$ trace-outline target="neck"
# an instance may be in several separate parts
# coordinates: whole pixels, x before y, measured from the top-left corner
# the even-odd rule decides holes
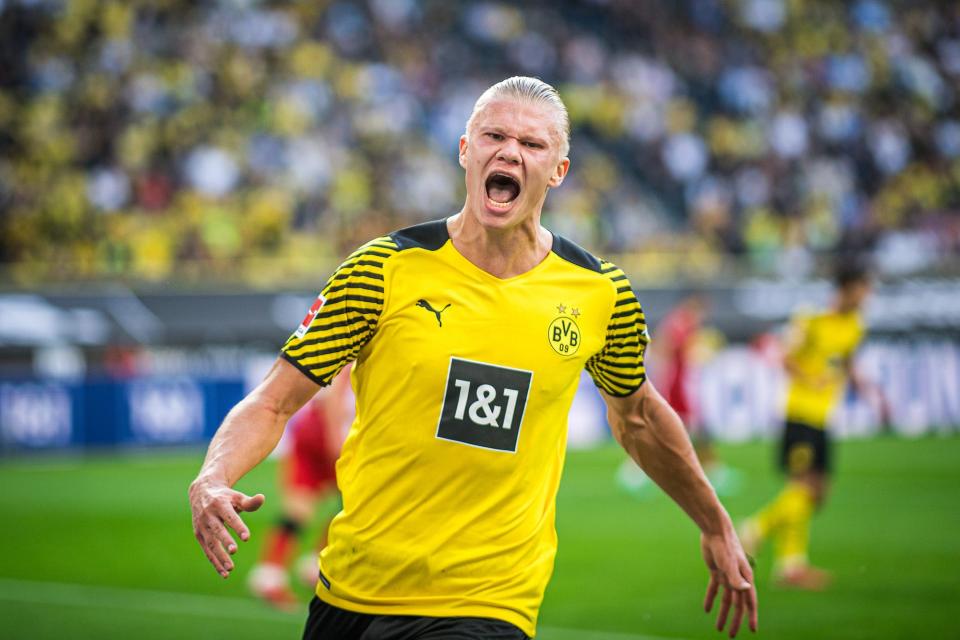
[[[853,304],[847,302],[841,298],[837,298],[834,302],[834,310],[838,313],[845,314],[854,312],[858,310],[857,306]]]
[[[459,213],[448,219],[447,224],[450,237],[456,249],[473,264],[494,276],[504,279],[523,274],[535,267],[546,258],[552,248],[553,238],[552,234],[540,225],[540,215],[532,216],[516,227],[500,229],[486,227],[479,223],[476,217],[467,210],[466,205]]]

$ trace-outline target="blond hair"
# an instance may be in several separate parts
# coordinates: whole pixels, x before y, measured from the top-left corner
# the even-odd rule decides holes
[[[513,76],[491,86],[477,99],[472,112],[467,122],[466,130],[469,133],[477,116],[490,102],[500,99],[509,99],[547,106],[555,111],[558,115],[561,153],[561,157],[566,157],[569,152],[570,121],[566,107],[555,88],[537,78],[524,76]]]

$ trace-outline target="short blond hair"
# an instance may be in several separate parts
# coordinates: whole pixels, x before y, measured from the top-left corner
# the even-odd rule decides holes
[[[569,152],[570,121],[568,112],[565,105],[554,87],[537,78],[524,76],[513,76],[491,86],[477,99],[472,112],[467,122],[466,129],[469,133],[478,114],[491,102],[498,99],[509,99],[547,106],[554,110],[559,118],[559,126],[561,157],[566,157]]]

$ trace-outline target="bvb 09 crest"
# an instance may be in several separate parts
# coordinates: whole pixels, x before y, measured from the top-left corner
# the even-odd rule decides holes
[[[566,315],[560,315],[551,322],[548,328],[548,341],[555,352],[563,356],[569,356],[574,354],[578,351],[581,341],[581,334],[580,329],[574,319]]]

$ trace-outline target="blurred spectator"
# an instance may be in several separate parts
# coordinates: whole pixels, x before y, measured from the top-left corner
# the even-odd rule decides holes
[[[571,111],[574,172],[546,204],[554,227],[597,252],[637,252],[636,262],[661,277],[711,277],[728,258],[744,255],[760,273],[804,276],[818,264],[815,255],[846,249],[877,252],[879,267],[901,274],[936,267],[959,250],[955,222],[960,203],[960,8],[956,3],[896,3],[884,0],[831,3],[814,0],[682,0],[673,4],[628,0],[511,3],[404,0],[189,3],[62,2],[55,0],[0,1],[0,259],[14,278],[281,278],[314,273],[317,260],[336,261],[356,238],[453,212],[462,190],[455,143],[480,88],[509,74],[535,74],[558,86]]]

